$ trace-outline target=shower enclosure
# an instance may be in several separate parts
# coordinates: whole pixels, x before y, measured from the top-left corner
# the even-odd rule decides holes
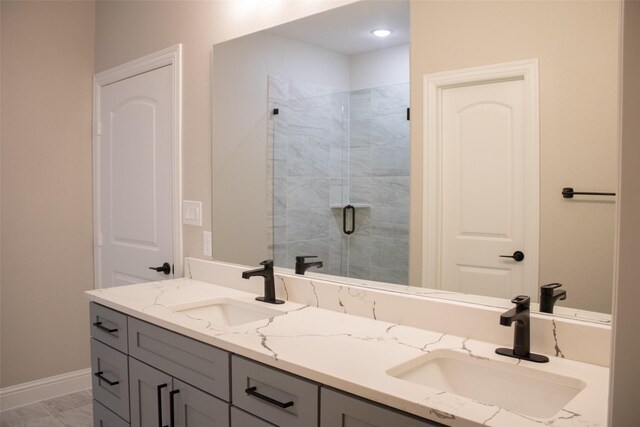
[[[268,209],[272,216],[271,240],[275,265],[292,268],[298,255],[317,255],[325,265],[319,272],[363,279],[406,284],[408,279],[409,163],[409,83],[346,91],[300,83],[284,78],[270,75],[268,84],[269,146],[269,184],[271,192]]]

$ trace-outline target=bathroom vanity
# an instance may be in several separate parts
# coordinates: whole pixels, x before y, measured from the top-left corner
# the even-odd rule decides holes
[[[457,302],[457,310],[467,310],[467,317],[458,321],[474,323],[466,336],[454,335],[435,323],[432,328],[418,328],[393,316],[391,300],[404,297],[404,307],[398,307],[409,319],[415,304],[452,304],[447,302],[336,283],[276,272],[276,295],[286,303],[272,306],[254,300],[262,287],[261,279],[241,280],[244,266],[187,259],[187,278],[90,291],[91,343],[95,426],[232,426],[237,427],[298,426],[302,427],[371,426],[532,426],[552,422],[555,426],[605,425],[609,368],[597,365],[597,360],[568,360],[544,347],[544,336],[535,328],[548,320],[543,317],[533,319],[532,349],[550,355],[550,363],[538,364],[495,355],[495,348],[509,343],[511,331],[498,325],[498,315],[489,310],[497,338],[485,342],[477,338],[477,313]],[[550,318],[556,335],[591,327],[599,330],[591,344],[594,348],[606,327],[591,326],[574,321]],[[568,339],[561,353],[579,353],[573,340]],[[338,305],[330,307],[334,296]]]

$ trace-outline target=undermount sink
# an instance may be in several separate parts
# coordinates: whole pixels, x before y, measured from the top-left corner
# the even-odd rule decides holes
[[[184,314],[191,318],[208,321],[216,326],[225,327],[232,327],[241,325],[247,323],[263,320],[284,314],[284,312],[261,306],[228,298],[219,298],[210,300],[170,307],[174,312]]]
[[[462,352],[447,350],[436,350],[425,356],[419,357],[389,370],[388,374],[394,377],[471,399],[483,403],[496,406],[525,415],[545,419],[555,415],[585,387],[585,383],[578,379],[499,361],[474,357]]]

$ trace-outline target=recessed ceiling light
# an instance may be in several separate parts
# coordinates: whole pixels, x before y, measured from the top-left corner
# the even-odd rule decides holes
[[[370,32],[377,37],[383,38],[389,36],[392,32],[392,30],[386,29],[377,29]]]

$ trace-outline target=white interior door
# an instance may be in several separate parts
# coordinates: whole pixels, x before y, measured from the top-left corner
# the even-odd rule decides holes
[[[523,79],[446,88],[442,92],[442,287],[448,290],[507,298],[523,293],[526,258],[524,235],[524,143],[526,139],[524,124],[525,100],[525,85]],[[517,250],[525,254],[523,261],[499,256],[513,254]]]
[[[171,278],[174,272],[167,274],[149,269],[168,263],[172,268],[174,263],[174,163],[173,152],[175,132],[174,125],[175,101],[172,65],[168,65],[100,87],[98,134],[99,222],[97,249],[97,287],[106,287]]]
[[[538,61],[531,60],[444,72],[425,76],[425,159],[423,269],[423,283],[426,287],[505,298],[526,294],[536,300],[538,285],[539,200],[538,98]]]

